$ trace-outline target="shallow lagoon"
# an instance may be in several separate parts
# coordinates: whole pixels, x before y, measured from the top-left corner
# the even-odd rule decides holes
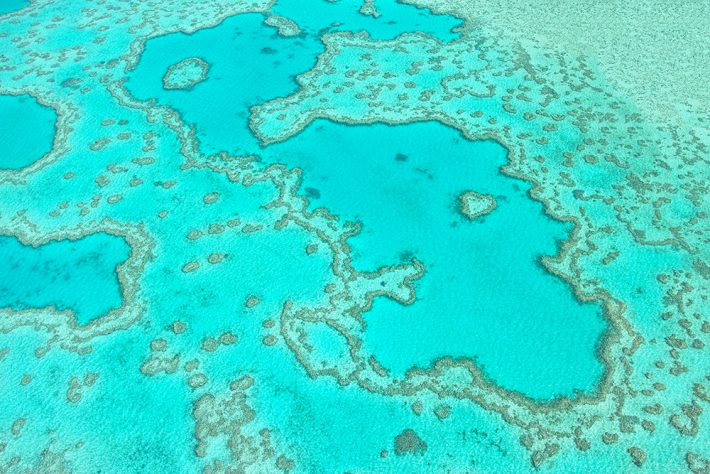
[[[0,95],[0,143],[2,143],[2,151],[0,155],[0,170],[5,169],[16,170],[25,168],[41,158],[52,148],[56,118],[56,113],[52,108],[41,105],[32,97],[28,95]],[[26,131],[32,129],[32,134]]]
[[[528,184],[500,174],[499,169],[505,162],[505,149],[493,142],[468,142],[454,130],[435,122],[393,127],[384,125],[352,127],[319,120],[293,139],[259,150],[245,125],[218,123],[219,115],[201,107],[200,89],[210,97],[219,97],[219,74],[187,93],[171,97],[172,105],[189,117],[206,117],[206,125],[196,118],[197,134],[210,144],[234,144],[225,148],[233,150],[246,143],[266,161],[304,169],[303,193],[310,198],[312,208],[322,206],[345,219],[361,221],[364,231],[350,241],[354,251],[354,267],[365,272],[415,257],[424,263],[427,273],[416,285],[419,300],[407,308],[382,297],[365,317],[368,324],[366,345],[385,367],[400,375],[413,366],[428,367],[434,359],[445,356],[475,358],[489,377],[504,387],[540,399],[574,395],[576,390],[592,393],[604,370],[594,351],[605,328],[598,305],[577,303],[569,286],[543,269],[538,258],[557,253],[557,242],[567,238],[571,227],[545,216],[542,206],[527,196]],[[499,205],[493,213],[472,221],[460,214],[458,197],[467,190],[494,195]],[[252,100],[264,97],[255,91]],[[255,23],[256,31],[266,27]]]
[[[322,47],[317,33],[330,25],[328,18],[339,18],[339,29],[352,22],[353,31],[368,27],[369,34],[384,40],[415,28],[422,14],[437,19],[442,41],[454,39],[451,29],[458,24],[452,17],[436,17],[426,11],[389,2],[387,8],[412,13],[394,24],[360,14],[353,5],[317,2],[319,8],[306,11],[289,1],[279,2],[273,12],[296,20],[306,33],[290,37],[278,36],[276,29],[263,24],[264,16],[252,13],[231,18],[216,27],[190,35],[174,34],[149,41],[141,61],[129,77],[127,87],[138,99],[154,99],[179,111],[187,123],[194,124],[204,152],[256,153],[266,162],[304,169],[302,192],[311,200],[311,208],[322,206],[344,219],[361,221],[363,232],[351,240],[355,269],[369,271],[416,257],[426,266],[426,275],[416,283],[417,303],[407,307],[381,297],[365,317],[368,325],[366,346],[387,369],[402,375],[413,366],[426,368],[440,356],[474,357],[488,377],[504,387],[540,399],[574,395],[576,391],[593,392],[604,371],[595,349],[606,327],[599,305],[578,303],[568,284],[547,272],[538,261],[542,255],[556,255],[558,242],[567,238],[571,227],[545,216],[542,205],[528,197],[529,184],[500,174],[499,168],[505,164],[505,149],[494,142],[470,142],[450,127],[434,122],[397,126],[376,125],[352,127],[320,120],[289,141],[263,148],[248,128],[248,107],[296,90],[293,76],[313,65]],[[208,78],[188,91],[164,90],[161,79],[170,66],[187,57],[201,58],[211,66]],[[499,207],[491,214],[471,221],[458,210],[460,194],[469,191],[494,195]]]
[[[3,0],[0,4],[0,15],[10,13],[16,11],[29,5],[29,0]]]
[[[319,54],[324,50],[319,34],[329,31],[361,31],[366,29],[369,35],[378,39],[391,39],[403,33],[417,31],[425,19],[429,27],[423,30],[436,35],[444,42],[458,36],[450,31],[461,23],[452,17],[433,15],[426,10],[397,3],[383,4],[384,12],[378,19],[358,13],[359,3],[354,1],[332,3],[321,1],[282,0],[277,3],[272,12],[294,18],[304,31],[296,36],[280,36],[276,28],[264,24],[265,16],[260,14],[242,14],[226,20],[216,27],[201,30],[193,34],[174,34],[149,40],[140,62],[130,74],[126,86],[137,99],[156,98],[158,105],[166,105],[178,109],[187,123],[197,124],[197,135],[204,153],[213,153],[225,150],[241,155],[259,151],[259,143],[248,128],[249,108],[274,98],[288,95],[297,89],[295,76],[313,67]],[[164,90],[162,78],[171,66],[189,57],[201,58],[210,66],[209,79],[188,90]]]
[[[25,245],[14,237],[0,236],[0,307],[18,309],[54,307],[59,310],[73,310],[78,324],[85,324],[121,305],[122,299],[119,283],[115,270],[116,266],[125,261],[129,256],[130,248],[123,238],[98,233],[76,240],[53,241],[36,247]]]
[[[690,398],[706,374],[699,332],[703,280],[692,281],[694,300],[663,323],[658,316],[692,270],[674,258],[657,260],[672,249],[657,247],[640,255],[614,217],[615,209],[600,200],[583,202],[592,226],[613,225],[614,233],[592,235],[588,243],[602,246],[578,261],[585,290],[598,285],[629,305],[624,315],[645,340],[632,356],[628,337],[607,346],[614,366],[607,396],[591,403],[558,405],[539,411],[475,384],[432,394],[423,389],[405,396],[369,392],[366,383],[341,386],[328,376],[312,378],[287,344],[279,320],[286,299],[314,308],[328,301],[331,268],[327,244],[310,254],[313,234],[269,225],[257,233],[242,232],[241,225],[213,233],[209,229],[239,217],[243,224],[272,222],[276,210],[263,205],[275,196],[269,180],[247,187],[205,167],[186,167],[174,135],[154,110],[129,108],[106,90],[104,77],[118,90],[125,62],[103,62],[129,51],[128,43],[146,32],[156,10],[151,2],[133,2],[134,14],[111,0],[95,5],[88,29],[73,29],[84,4],[48,2],[5,38],[8,54],[19,46],[35,58],[75,43],[82,46],[77,62],[24,64],[23,52],[12,55],[20,69],[48,67],[47,83],[28,73],[17,83],[47,98],[64,97],[80,111],[67,154],[28,177],[26,183],[2,187],[3,222],[11,233],[14,214],[25,207],[39,234],[78,228],[105,217],[130,226],[143,226],[153,242],[131,241],[134,249],[152,248],[155,258],[141,268],[138,298],[144,313],[128,328],[89,340],[81,356],[56,348],[44,353],[47,336],[25,326],[4,335],[0,350],[0,379],[8,382],[0,424],[13,432],[0,455],[0,466],[22,458],[16,469],[33,470],[45,454],[66,453],[67,464],[79,471],[197,471],[223,459],[240,465],[265,432],[274,440],[259,470],[271,470],[281,451],[296,462],[293,472],[527,472],[539,469],[553,472],[634,470],[648,453],[648,471],[682,470],[695,453],[707,459],[705,424],[694,438],[677,432],[674,419],[692,428],[691,412],[702,400]],[[219,34],[170,35],[148,41],[146,53],[127,86],[140,97],[176,108],[195,127],[206,153],[224,150],[259,154],[264,164],[281,163],[304,168],[302,191],[313,207],[324,206],[344,219],[359,219],[363,232],[350,239],[356,268],[366,270],[419,258],[427,273],[414,283],[419,299],[406,308],[382,296],[365,315],[364,346],[397,378],[412,365],[425,367],[442,354],[474,357],[495,382],[541,399],[593,388],[602,371],[593,354],[604,328],[597,306],[576,304],[569,286],[540,268],[539,257],[557,252],[556,241],[567,238],[570,228],[543,215],[541,205],[527,197],[528,184],[500,174],[505,151],[493,142],[469,142],[441,124],[357,127],[320,121],[284,143],[262,148],[246,127],[250,105],[294,90],[293,75],[315,64],[320,32],[368,29],[378,39],[402,32],[387,13],[392,8],[396,20],[428,14],[391,0],[377,0],[380,19],[355,14],[359,1],[305,3],[281,0],[271,12],[297,19],[304,34],[286,38],[262,23],[270,14],[232,18],[212,30],[233,29]],[[216,68],[191,91],[163,91],[161,81],[169,66],[188,57],[210,55]],[[552,174],[569,171],[586,195],[604,192],[611,176],[602,166],[578,163],[562,170],[548,152],[541,152]],[[193,412],[197,400],[214,396],[218,399],[213,447],[205,458],[195,457],[196,435],[205,427]],[[553,68],[538,77],[580,105],[570,108],[553,102],[546,111],[583,113],[587,106],[605,114],[607,101],[586,103]],[[182,11],[163,9],[170,30],[210,23],[210,3],[185,3]],[[494,196],[498,205],[492,213],[470,220],[458,213],[457,198],[466,190]],[[328,347],[331,332],[309,328],[306,340],[323,349],[317,355],[346,373],[349,360],[339,367],[340,346]],[[242,410],[229,404],[229,382],[248,374],[256,379]],[[398,454],[395,439],[406,429],[414,430],[428,445],[426,453]],[[514,74],[490,78],[498,88],[537,85],[516,76],[522,57],[504,64]],[[421,31],[434,24],[441,40],[455,20],[433,17],[411,27]],[[162,354],[167,365],[177,353],[181,363],[144,375],[145,363]],[[461,109],[495,113],[484,99],[461,101]],[[238,339],[234,346],[205,350],[228,330]],[[83,86],[64,87],[81,66],[87,72]],[[349,117],[379,116],[364,101]],[[609,139],[610,148],[642,151],[624,139]],[[558,131],[544,134],[554,150],[567,135]],[[687,367],[673,366],[665,343],[688,345],[669,352]],[[455,400],[470,390],[482,393],[484,400]],[[196,390],[190,381],[198,372],[209,381]],[[343,56],[345,68],[361,49],[350,48]],[[76,379],[81,383],[82,401],[69,392]],[[344,99],[331,112],[344,114],[352,105]],[[93,150],[89,144],[111,138],[105,149]],[[180,335],[171,330],[179,319],[188,326]],[[249,77],[252,70],[264,75],[264,85]],[[189,261],[201,263],[195,271],[181,271]],[[656,415],[644,409],[657,402],[663,409]],[[675,326],[692,321],[692,335]],[[639,201],[668,195],[643,192]],[[221,195],[217,202],[206,204],[206,193]],[[616,259],[599,271],[606,253]],[[412,377],[437,384],[442,377]],[[396,56],[384,53],[373,67]],[[4,82],[17,72],[0,70]],[[511,125],[513,138],[523,119]],[[436,60],[424,50],[417,58]],[[497,48],[510,48],[501,36]],[[262,49],[247,46],[263,39]],[[680,282],[660,285],[666,277]]]
[[[528,197],[529,184],[502,174],[499,168],[506,163],[506,150],[493,141],[468,142],[457,131],[434,121],[400,126],[349,126],[318,120],[298,136],[264,150],[265,159],[304,169],[303,187],[312,207],[323,206],[343,218],[362,222],[362,233],[349,241],[354,251],[353,265],[359,270],[369,270],[417,257],[427,269],[424,277],[415,282],[417,301],[408,307],[386,298],[377,299],[372,310],[366,314],[366,345],[385,367],[400,375],[414,365],[427,368],[435,358],[446,356],[475,358],[487,375],[502,386],[535,398],[548,399],[558,395],[573,396],[575,390],[592,393],[604,370],[594,351],[605,328],[599,305],[578,303],[569,285],[546,271],[538,261],[542,255],[556,255],[558,242],[567,238],[571,226],[547,217],[541,204]],[[468,190],[495,196],[497,209],[472,221],[460,213],[458,197]]]

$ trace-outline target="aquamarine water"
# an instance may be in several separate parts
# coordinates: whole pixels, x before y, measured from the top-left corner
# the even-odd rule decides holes
[[[29,0],[3,0],[0,4],[0,14],[4,14],[13,12],[29,5]]]
[[[298,136],[264,149],[265,159],[304,170],[303,188],[312,208],[325,207],[342,218],[361,222],[362,232],[349,240],[356,269],[373,271],[391,262],[406,262],[415,257],[424,264],[426,274],[414,284],[419,302],[407,307],[386,298],[377,299],[372,310],[364,315],[367,325],[365,344],[384,366],[400,377],[411,367],[428,368],[434,359],[446,356],[475,358],[488,376],[502,386],[534,398],[548,399],[560,395],[572,396],[575,390],[592,393],[603,370],[594,350],[606,326],[599,306],[579,304],[568,285],[542,268],[540,256],[556,254],[559,244],[569,236],[570,226],[545,216],[542,205],[527,195],[531,185],[500,173],[500,168],[507,163],[505,149],[493,141],[470,142],[454,130],[436,122],[399,125],[346,126],[317,120]],[[490,214],[473,221],[461,214],[458,197],[469,190],[494,196],[498,207]]]
[[[425,11],[396,3],[390,4],[379,18],[366,17],[357,12],[357,1],[333,2],[309,1],[307,9],[303,3],[293,0],[283,0],[276,3],[273,13],[292,19],[301,29],[301,34],[286,37],[278,34],[276,28],[264,25],[264,16],[260,14],[248,14],[235,16],[214,27],[189,34],[177,34],[160,37],[148,42],[140,63],[130,74],[126,86],[137,99],[155,99],[157,104],[177,108],[187,123],[198,124],[197,135],[204,153],[214,153],[225,150],[237,154],[253,153],[259,150],[259,143],[248,128],[249,108],[274,98],[288,95],[298,89],[295,76],[313,67],[323,48],[320,35],[332,31],[366,32],[377,39],[391,39],[402,33],[418,31],[423,18],[435,18],[430,31],[443,41],[449,41],[458,36],[450,31],[461,23],[450,17],[433,16]],[[200,57],[210,65],[210,78],[189,91],[163,89],[162,78],[169,67],[188,57]],[[230,112],[223,114],[226,105]],[[340,20],[333,26],[335,17]]]
[[[143,61],[131,74],[127,86],[139,98],[157,97],[159,103],[175,108],[195,129],[203,150],[227,149],[235,153],[258,153],[264,161],[304,170],[303,189],[313,208],[323,206],[344,219],[360,221],[364,231],[351,241],[355,268],[372,271],[391,262],[407,261],[416,256],[429,271],[416,287],[422,302],[407,308],[383,298],[368,316],[367,345],[385,367],[402,376],[411,366],[428,367],[433,360],[446,355],[476,358],[488,376],[504,387],[537,398],[548,399],[562,395],[572,396],[575,390],[593,393],[604,369],[594,353],[605,326],[598,306],[580,306],[565,283],[547,273],[540,265],[539,257],[556,254],[557,244],[568,236],[570,228],[545,216],[541,205],[524,195],[530,186],[499,174],[499,168],[505,164],[505,149],[492,143],[472,143],[439,123],[402,126],[350,127],[318,121],[289,141],[262,149],[246,125],[249,106],[295,89],[291,74],[307,68],[322,46],[313,40],[310,51],[302,36],[283,38],[264,25],[261,15],[242,15],[194,35],[169,35],[148,43]],[[163,90],[161,76],[170,65],[190,56],[201,57],[211,65],[210,77],[190,92]],[[500,198],[499,210],[479,222],[468,222],[458,210],[458,196],[470,190],[492,194]],[[330,9],[349,7],[344,4],[324,4],[322,16],[335,19]],[[231,103],[232,116],[226,120],[217,110]],[[293,3],[278,3],[286,11],[277,13],[304,23],[287,14]],[[392,25],[386,23],[373,31],[383,37]],[[409,320],[417,323],[407,332],[397,329]],[[310,12],[308,17],[312,23],[321,17]],[[580,322],[574,326],[563,324],[571,318]],[[377,20],[352,13],[355,18]],[[221,48],[204,48],[215,43]]]
[[[0,95],[0,141],[3,145],[0,157],[0,169],[8,169],[17,170],[29,166],[51,150],[53,142],[56,113],[50,108],[39,104],[36,99],[28,95]],[[28,130],[33,130],[32,134],[25,133]]]
[[[375,4],[378,15],[365,15],[358,12],[363,3],[355,0],[346,0],[335,2],[321,2],[290,0],[278,0],[269,12],[287,18],[295,22],[306,36],[316,40],[324,34],[339,32],[366,33],[370,38],[378,40],[389,40],[403,33],[420,32],[430,35],[444,41],[450,41],[460,36],[454,31],[463,24],[458,18],[446,15],[432,15],[430,10],[423,8],[414,8],[399,2],[383,2]]]
[[[464,2],[369,0],[186,1],[165,2],[36,0],[16,15],[0,16],[0,350],[0,472],[704,472],[709,458],[707,430],[710,254],[705,233],[710,194],[703,178],[709,143],[701,121],[681,126],[651,121],[597,69],[594,58],[543,43],[532,24],[528,35],[490,29],[487,16]],[[168,73],[191,63],[173,83]]]
[[[128,258],[130,250],[123,239],[105,234],[94,234],[77,240],[56,241],[37,246],[25,245],[16,238],[7,236],[0,237],[0,259],[2,266],[0,273],[0,307],[21,310],[25,309],[51,307],[61,311],[70,310],[74,312],[77,323],[83,325],[121,305],[122,295],[115,269]]]
[[[296,74],[313,66],[315,57],[319,51],[319,44],[299,38],[281,38],[276,35],[276,29],[263,25],[264,17],[258,14],[247,14],[228,19],[217,27],[200,31],[189,35],[179,34],[167,36],[151,41],[146,45],[145,58],[128,78],[127,87],[140,99],[157,98],[158,104],[167,105],[181,103],[185,121],[201,124],[198,134],[205,151],[210,154],[225,149],[235,153],[244,153],[259,146],[247,127],[249,107],[270,98],[290,94],[296,87],[293,78]],[[163,90],[162,77],[171,65],[191,56],[203,58],[210,66],[210,78],[189,91]],[[223,115],[225,104],[229,104],[229,112]],[[294,55],[294,51],[305,51],[305,54]]]

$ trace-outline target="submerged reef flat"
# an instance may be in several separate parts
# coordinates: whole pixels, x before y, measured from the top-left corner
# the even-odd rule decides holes
[[[709,231],[710,101],[703,83],[710,61],[704,29],[710,12],[703,2],[628,2],[624,5],[418,0],[119,0],[15,0],[0,4],[0,376],[0,472],[679,472],[706,473],[710,467],[710,258]]]
[[[472,220],[476,219],[492,212],[497,208],[497,201],[493,196],[485,194],[480,194],[474,191],[469,191],[459,196],[459,200],[461,212],[467,217]]]
[[[188,90],[206,79],[209,69],[209,64],[200,58],[193,57],[184,59],[177,63],[170,66],[163,77],[163,87],[166,89],[175,89]]]

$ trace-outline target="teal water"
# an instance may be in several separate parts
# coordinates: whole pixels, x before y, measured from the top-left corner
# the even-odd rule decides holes
[[[83,325],[115,308],[120,307],[122,298],[115,268],[129,257],[130,249],[123,239],[99,232],[77,240],[54,241],[37,247],[25,245],[14,237],[0,236],[0,307],[20,310],[34,308],[54,307],[59,310],[73,310],[78,323]]]
[[[32,97],[28,95],[15,96],[11,95],[0,95],[0,141],[3,145],[0,154],[0,169],[6,169],[17,170],[28,166],[38,160],[52,148],[56,118],[56,114],[53,109],[41,105]],[[32,129],[32,133],[26,132]]]

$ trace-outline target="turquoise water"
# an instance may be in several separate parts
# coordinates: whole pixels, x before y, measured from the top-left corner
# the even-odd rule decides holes
[[[539,257],[557,253],[557,242],[568,238],[570,227],[544,216],[542,206],[525,195],[530,185],[501,175],[499,169],[505,162],[505,149],[491,142],[471,143],[456,132],[438,123],[397,126],[351,127],[318,121],[301,134],[283,143],[262,149],[246,125],[249,106],[294,90],[293,74],[308,67],[321,47],[319,42],[303,37],[283,38],[262,23],[263,17],[253,14],[229,19],[219,26],[190,35],[172,35],[149,41],[143,58],[126,85],[138,98],[152,98],[179,110],[188,123],[194,124],[203,150],[258,153],[264,161],[304,170],[303,192],[311,201],[311,208],[322,206],[343,218],[362,222],[363,234],[351,239],[356,269],[370,272],[389,263],[419,258],[428,270],[426,276],[416,284],[420,303],[405,308],[393,301],[378,300],[368,316],[367,347],[385,367],[402,376],[411,366],[428,367],[433,360],[446,355],[475,358],[490,378],[504,387],[540,399],[574,395],[576,390],[592,394],[604,370],[594,351],[605,327],[598,306],[578,304],[566,284],[548,273],[539,265]],[[168,66],[188,56],[201,57],[211,65],[211,76],[189,92],[163,90],[161,78]],[[499,209],[479,222],[470,222],[457,211],[458,195],[470,190],[499,196]],[[347,3],[324,3],[300,22],[289,11],[307,11],[288,2],[277,2],[282,14],[319,32],[339,10],[354,12]],[[407,17],[392,25],[353,12],[354,31],[373,21],[376,35],[385,37],[410,25]],[[420,18],[425,11],[403,7]],[[229,103],[230,114],[219,112]],[[217,48],[204,48],[205,44],[223,45]],[[575,325],[564,324],[574,317]]]
[[[506,162],[506,150],[493,141],[469,142],[456,131],[435,121],[400,126],[346,126],[318,120],[299,135],[283,143],[268,147],[264,152],[265,160],[303,169],[305,194],[311,198],[311,209],[321,205],[343,218],[362,222],[362,233],[349,240],[353,250],[353,265],[360,270],[374,270],[390,262],[407,261],[416,256],[427,268],[424,277],[416,282],[417,302],[407,307],[386,298],[376,300],[373,310],[366,314],[366,345],[384,366],[400,376],[412,366],[428,368],[434,359],[446,356],[475,358],[488,376],[502,386],[535,398],[548,399],[560,395],[572,396],[575,390],[592,393],[604,369],[594,353],[605,326],[599,305],[577,303],[568,284],[550,274],[540,264],[539,257],[556,255],[558,243],[567,238],[572,227],[545,216],[542,205],[527,196],[531,185],[501,174],[500,169]],[[492,213],[472,222],[458,211],[458,197],[467,190],[494,196],[499,204]]]
[[[158,104],[177,108],[186,122],[197,125],[197,135],[203,152],[208,154],[226,150],[238,154],[253,153],[259,151],[259,143],[248,128],[249,108],[274,98],[288,95],[297,89],[295,76],[313,67],[319,54],[324,50],[319,35],[331,30],[365,31],[379,39],[391,39],[402,33],[416,31],[425,20],[435,20],[428,26],[442,41],[454,39],[457,35],[448,32],[461,22],[450,17],[432,15],[425,10],[396,3],[384,4],[386,12],[376,19],[358,13],[358,1],[335,2],[283,0],[276,3],[274,13],[292,18],[304,30],[301,35],[290,37],[279,36],[276,28],[264,25],[264,16],[259,14],[247,14],[228,19],[214,28],[204,29],[192,34],[175,34],[154,39],[148,42],[140,63],[130,74],[126,86],[137,99],[156,98]],[[169,67],[188,57],[200,57],[210,65],[210,78],[189,91],[163,90],[162,78]],[[330,27],[336,18],[341,26]]]
[[[8,169],[15,170],[27,167],[39,159],[52,148],[56,118],[56,113],[51,108],[43,106],[32,97],[28,95],[13,96],[7,95],[0,95],[0,141],[3,145],[0,157],[0,169]],[[33,130],[32,134],[26,131]]]
[[[433,36],[443,41],[450,41],[460,36],[452,30],[462,25],[462,21],[449,15],[434,15],[427,9],[415,7],[392,1],[375,3],[379,16],[367,16],[357,12],[364,2],[356,0],[344,0],[329,2],[306,0],[278,0],[270,10],[273,14],[289,18],[298,25],[306,37],[317,38],[324,34],[335,32],[365,32],[370,38],[378,40],[389,40],[405,32],[422,32]]]
[[[486,29],[484,18],[469,21],[431,12],[437,2],[416,0],[422,8],[392,0],[167,1],[149,2],[48,0],[30,14],[0,21],[0,92],[28,92],[65,114],[53,159],[19,173],[51,150],[56,115],[27,95],[0,95],[0,149],[15,149],[0,159],[0,471],[19,472],[428,472],[683,472],[707,459],[708,256],[703,240],[703,134],[652,130],[629,101],[607,84],[587,58],[514,40]],[[164,73],[187,57],[208,62],[208,76],[189,90],[164,90]],[[471,219],[460,210],[460,196],[474,191],[497,202],[491,212]],[[51,308],[75,312],[77,325]],[[572,288],[593,302],[580,304]],[[15,237],[46,244],[25,246]],[[570,220],[552,219],[545,208]]]
[[[20,9],[25,7],[29,5],[29,0],[2,0],[0,3],[0,15],[12,12]]]
[[[122,298],[115,268],[129,257],[130,249],[123,239],[99,233],[76,240],[55,241],[35,247],[23,244],[14,237],[0,237],[0,307],[20,310],[35,308],[53,307],[59,310],[72,310],[75,314],[77,323],[83,325],[121,305]]]
[[[137,98],[145,99],[155,97],[162,106],[180,104],[185,121],[200,124],[197,135],[201,142],[203,151],[210,154],[226,149],[233,153],[245,153],[259,146],[247,127],[249,107],[271,98],[286,95],[294,91],[296,87],[293,76],[314,66],[316,55],[323,49],[317,41],[295,37],[286,38],[277,36],[276,29],[263,25],[264,17],[258,14],[246,14],[231,18],[214,28],[202,30],[191,35],[176,34],[155,39],[147,43],[143,58],[135,71],[131,72],[127,86]],[[210,65],[209,79],[197,85],[190,91],[163,90],[162,78],[169,66],[191,56],[200,57]]]

